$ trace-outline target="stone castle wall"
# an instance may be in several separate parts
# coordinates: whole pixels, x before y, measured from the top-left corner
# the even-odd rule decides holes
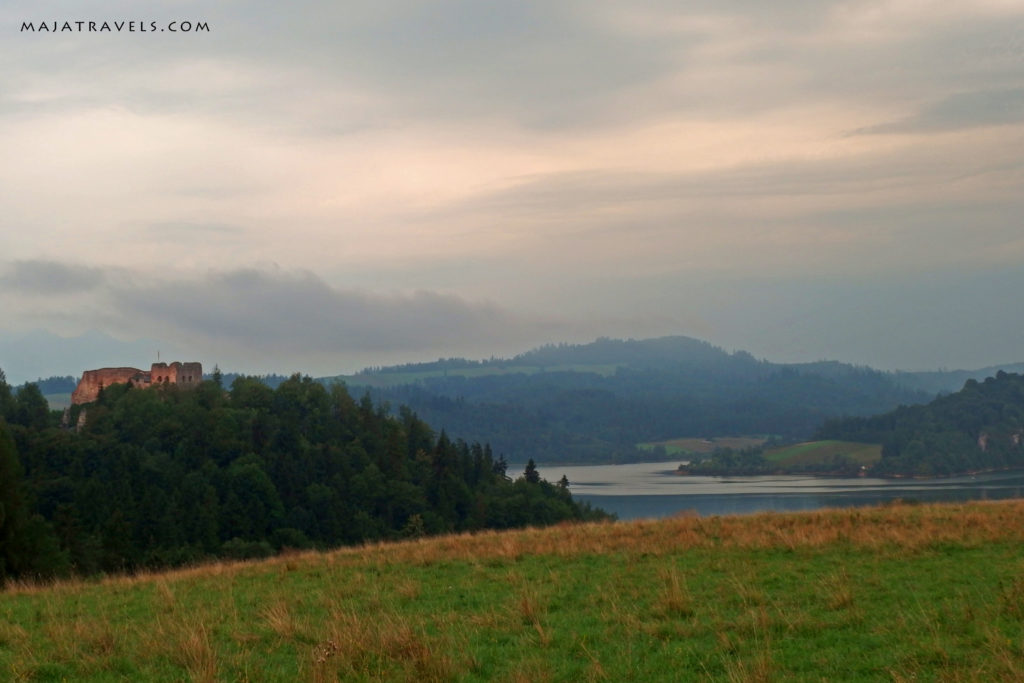
[[[101,387],[133,381],[145,373],[136,368],[124,367],[106,368],[85,371],[72,395],[71,399],[73,404],[80,404],[94,402],[98,396]]]
[[[194,386],[202,382],[203,371],[201,363],[197,362],[185,362],[180,364],[180,368],[177,375],[179,385]]]
[[[174,362],[170,364],[164,363],[156,363],[152,365],[149,375],[151,383],[161,383],[165,381],[169,383],[185,385],[195,385],[202,381],[202,367],[200,362]]]
[[[190,387],[197,386],[202,380],[202,364],[197,362],[174,362],[169,364],[165,363],[154,363],[149,372],[130,367],[106,368],[85,371],[78,385],[72,395],[72,404],[81,404],[90,403],[96,400],[101,387],[130,382],[142,387],[147,387],[165,382]]]

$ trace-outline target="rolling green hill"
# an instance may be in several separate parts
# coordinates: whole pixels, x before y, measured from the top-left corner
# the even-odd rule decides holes
[[[459,359],[372,369],[342,378],[357,396],[368,390],[373,399],[395,406],[406,405],[431,424],[470,440],[484,440],[510,460],[546,462],[618,462],[650,458],[652,452],[636,445],[678,439],[702,439],[747,434],[776,434],[791,440],[808,439],[826,418],[842,415],[866,415],[889,410],[901,404],[925,402],[932,396],[903,387],[889,373],[833,362],[786,365],[757,360],[747,352],[729,352],[702,341],[682,336],[642,340],[600,339],[590,344],[546,346],[511,358],[474,361]]]
[[[588,373],[607,377],[615,374],[620,365],[612,364],[566,364],[550,366],[532,365],[521,362],[474,364],[465,364],[456,363],[451,367],[446,367],[446,361],[397,367],[407,369],[383,371],[365,370],[356,374],[321,378],[322,381],[340,381],[350,386],[377,388],[386,388],[418,383],[430,380],[453,378],[476,378],[509,375],[531,375],[544,372],[559,373]]]
[[[684,518],[455,535],[323,552],[294,553],[267,561],[208,564],[166,573],[117,576],[45,586],[15,584],[0,593],[0,672],[11,681],[305,681],[370,680],[393,681],[821,681],[1020,681],[1024,665],[1024,502],[906,506],[741,517]]]

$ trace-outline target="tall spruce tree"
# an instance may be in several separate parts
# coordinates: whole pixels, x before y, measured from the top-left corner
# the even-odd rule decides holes
[[[20,488],[21,484],[22,468],[16,452],[14,443],[2,418],[0,418],[0,582],[17,570],[21,560],[17,555],[18,535],[24,525],[24,506]]]

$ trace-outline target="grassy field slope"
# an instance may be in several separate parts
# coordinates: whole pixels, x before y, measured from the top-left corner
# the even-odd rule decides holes
[[[804,513],[563,526],[545,529],[444,537],[324,553],[302,553],[258,563],[219,564],[165,574],[43,587],[10,586],[0,596],[0,675],[4,680],[151,681],[503,680],[507,681],[740,680],[1024,680],[1024,501],[941,506],[910,505]]]
[[[766,451],[764,455],[767,460],[787,467],[795,467],[803,465],[828,464],[837,456],[843,456],[861,465],[870,466],[876,463],[881,457],[881,446],[877,444],[871,444],[845,441],[829,440],[823,440],[796,444]]]
[[[654,452],[660,445],[667,456],[710,455],[717,449],[726,448],[738,450],[760,446],[768,439],[764,437],[749,436],[739,437],[726,437],[698,438],[680,438],[661,441],[636,444],[638,448]]]

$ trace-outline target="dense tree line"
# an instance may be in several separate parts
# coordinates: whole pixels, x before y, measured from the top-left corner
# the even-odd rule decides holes
[[[342,385],[325,386],[306,377],[292,376],[273,389],[256,378],[239,377],[226,391],[219,376],[189,391],[170,384],[145,390],[127,384],[105,387],[94,404],[71,409],[67,425],[77,425],[82,409],[87,412],[81,429],[62,427],[34,383],[13,391],[0,376],[0,580],[5,576],[121,571],[177,565],[212,557],[262,557],[283,548],[321,547],[442,532],[514,527],[604,516],[572,500],[567,488],[528,475],[509,479],[503,457],[495,457],[489,446],[451,439],[442,431],[439,435],[407,408],[393,416],[367,396],[355,402]]]
[[[678,470],[682,473],[696,475],[725,476],[740,476],[786,474],[803,474],[837,476],[858,476],[864,473],[860,463],[846,455],[840,453],[825,457],[815,461],[803,461],[791,463],[780,462],[768,459],[765,455],[766,450],[775,444],[768,443],[762,446],[739,449],[725,448],[716,449],[710,456],[702,460],[679,466]]]
[[[473,440],[486,441],[512,459],[522,462],[531,457],[543,462],[585,462],[642,460],[651,454],[636,447],[636,443],[684,437],[754,434],[773,434],[792,440],[807,439],[829,416],[878,414],[904,403],[923,403],[933,396],[904,387],[889,374],[835,362],[783,365],[760,361],[745,352],[730,353],[701,341],[678,336],[642,341],[601,339],[591,344],[546,346],[506,361],[505,373],[480,376],[458,375],[459,363],[453,360],[401,367],[408,372],[436,370],[439,363],[452,372],[397,386],[367,388],[377,401],[409,406],[430,423]]]
[[[829,420],[818,432],[817,438],[846,440],[882,444],[882,460],[871,470],[874,475],[943,475],[983,470],[1024,467],[1024,376],[1000,372],[982,382],[968,380],[961,391],[938,398],[926,405],[904,406],[880,416]]]
[[[257,379],[274,390],[289,378],[289,376],[274,373],[270,373],[261,375],[248,375],[243,373],[229,372],[221,372],[216,366],[213,372],[204,374],[204,379],[214,379],[219,376],[219,381],[225,386],[231,386],[235,380],[240,378]],[[332,384],[327,381],[326,385]]]
[[[761,446],[741,449],[723,448],[715,449],[711,456],[702,460],[679,466],[679,472],[696,475],[735,476],[762,475],[776,473],[778,468],[764,457],[764,450]]]
[[[77,379],[69,375],[65,376],[52,376],[44,379],[40,378],[33,382],[38,388],[43,395],[50,394],[69,393],[73,392],[77,385]]]

